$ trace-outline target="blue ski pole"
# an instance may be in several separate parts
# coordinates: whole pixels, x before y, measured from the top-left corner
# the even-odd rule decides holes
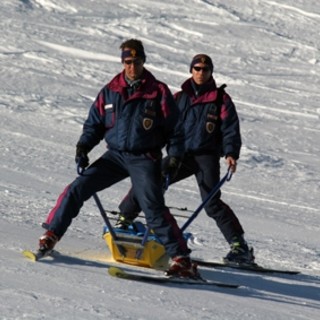
[[[219,191],[222,186],[226,181],[230,181],[232,176],[232,173],[229,168],[226,174],[220,181],[211,191],[207,196],[207,197],[195,211],[189,218],[182,227],[181,230],[183,233],[186,229],[193,221],[198,215],[212,197]]]

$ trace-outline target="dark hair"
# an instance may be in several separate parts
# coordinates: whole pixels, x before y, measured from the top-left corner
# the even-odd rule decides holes
[[[142,42],[140,40],[134,39],[130,39],[125,41],[120,45],[120,49],[123,50],[126,48],[135,49],[137,51],[139,51],[144,52],[144,48]]]

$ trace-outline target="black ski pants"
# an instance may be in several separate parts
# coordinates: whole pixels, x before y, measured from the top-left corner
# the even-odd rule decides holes
[[[161,158],[157,159],[150,157],[146,154],[135,155],[130,153],[109,150],[96,161],[81,175],[68,185],[59,197],[55,206],[49,214],[45,223],[47,229],[53,231],[58,237],[62,237],[71,223],[73,218],[77,216],[84,202],[90,198],[93,194],[107,188],[116,183],[128,177],[131,177],[132,189],[135,194],[136,204],[143,209],[148,224],[163,244],[169,256],[184,255],[190,252],[181,231],[169,210],[165,205],[161,183]]]

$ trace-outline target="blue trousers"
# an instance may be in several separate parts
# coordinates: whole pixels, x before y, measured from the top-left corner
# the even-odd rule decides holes
[[[170,185],[188,177],[194,175],[197,182],[202,200],[205,200],[210,192],[220,181],[220,156],[215,154],[204,154],[200,155],[186,155],[178,172],[176,177],[170,181]],[[231,243],[234,237],[242,235],[244,231],[238,219],[232,209],[220,199],[221,197],[221,190],[206,204],[205,210],[208,216],[214,219],[218,227],[228,242]],[[120,204],[119,207],[121,214],[133,220],[141,210],[135,194],[134,188],[132,188]],[[170,159],[167,157],[163,159],[163,165]]]
[[[47,229],[53,231],[60,239],[64,234],[72,221],[78,214],[84,202],[90,198],[93,194],[107,188],[120,181],[130,176],[132,185],[137,205],[142,209],[145,214],[147,223],[153,230],[163,244],[169,256],[184,255],[190,252],[175,219],[165,205],[161,184],[161,157],[156,159],[147,154],[141,154],[137,155],[111,150],[109,150],[92,164],[82,175],[78,177],[69,185],[65,189],[59,197],[55,206],[49,214],[46,223]]]

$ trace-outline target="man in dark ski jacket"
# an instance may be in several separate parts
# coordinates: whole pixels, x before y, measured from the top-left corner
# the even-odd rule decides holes
[[[212,75],[214,67],[211,58],[204,54],[198,54],[192,60],[190,67],[191,78],[187,79],[182,85],[182,90],[175,94],[175,98],[181,113],[180,123],[183,123],[184,133],[185,154],[183,158],[168,156],[163,160],[162,167],[164,177],[169,174],[171,184],[194,175],[197,181],[202,199],[206,199],[209,193],[220,182],[220,157],[224,155],[228,167],[230,167],[231,172],[235,172],[241,148],[241,139],[238,116],[231,98],[224,90],[225,85],[218,89]],[[254,263],[253,249],[249,249],[244,237],[244,231],[237,217],[230,207],[221,200],[221,190],[208,202],[205,208],[207,215],[215,220],[217,225],[230,245],[231,250],[224,259],[226,262],[247,263]],[[136,201],[135,192],[131,189],[120,205],[120,215],[116,226],[126,228],[137,216],[141,209]]]
[[[84,202],[90,198],[93,194],[110,186],[130,176],[137,203],[145,213],[147,222],[164,245],[167,253],[173,259],[166,274],[175,276],[190,277],[197,276],[196,266],[192,265],[189,255],[190,251],[176,221],[165,205],[161,184],[161,170],[162,148],[166,146],[169,156],[176,158],[181,158],[184,152],[182,127],[177,124],[180,112],[167,85],[157,80],[144,66],[146,58],[142,42],[135,39],[130,39],[121,44],[121,58],[124,70],[113,78],[107,85],[102,88],[91,108],[83,127],[83,132],[77,144],[76,151],[76,162],[83,173],[69,185],[65,189],[59,197],[55,206],[51,211],[44,226],[48,230],[40,239],[40,250],[44,252],[52,250],[57,241],[61,239],[72,221],[78,214]],[[107,142],[108,149],[101,157],[89,166],[88,154],[103,138]]]

